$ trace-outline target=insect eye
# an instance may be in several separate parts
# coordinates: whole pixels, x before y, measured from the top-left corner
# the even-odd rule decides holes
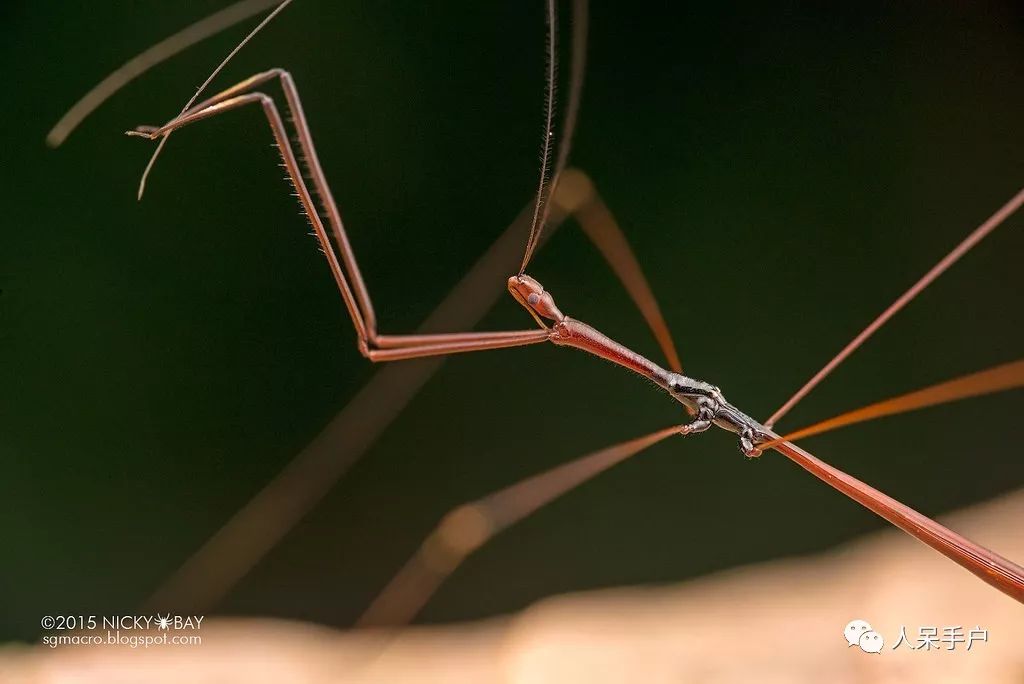
[[[528,304],[532,306],[536,306],[540,301],[540,296],[536,293],[531,293],[527,299]]]

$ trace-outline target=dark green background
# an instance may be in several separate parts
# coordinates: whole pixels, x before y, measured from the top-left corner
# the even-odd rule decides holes
[[[175,136],[153,175],[146,201],[134,202],[135,183],[152,147],[120,131],[169,118],[245,30],[239,27],[178,57],[120,93],[56,152],[43,147],[44,133],[81,93],[128,57],[226,2],[6,3],[0,11],[0,63],[4,67],[0,327],[0,635],[32,638],[41,615],[130,611],[314,436],[376,370],[360,356],[331,279],[282,181],[264,122],[256,110],[233,113]],[[748,413],[766,416],[879,311],[1024,183],[1024,15],[1009,2],[976,9],[926,2],[894,8],[865,3],[845,12],[797,3],[757,10],[600,2],[592,11],[590,63],[574,161],[589,172],[627,232],[662,304],[689,373],[715,382]],[[221,86],[273,65],[292,70],[386,332],[412,330],[519,211],[535,185],[543,90],[543,3],[382,3],[300,0],[231,64]],[[680,411],[646,383],[584,354],[544,346],[452,358],[347,478],[226,598],[219,611],[350,624],[440,516],[453,506],[581,453],[676,422]],[[825,549],[884,523],[777,456],[745,463],[731,438],[716,432],[697,440],[671,440],[567,496],[483,549],[455,574],[421,616],[425,622],[464,619],[511,610],[554,592],[624,584],[675,581],[729,566]],[[1015,217],[904,312],[785,421],[791,427],[887,396],[1021,356],[1024,216]],[[1024,483],[1020,428],[1024,397],[1020,391],[921,412],[806,441],[818,455],[933,516]],[[567,227],[530,266],[569,312],[652,357],[658,351],[624,293],[580,232]],[[530,321],[511,299],[503,299],[479,328],[520,328]]]

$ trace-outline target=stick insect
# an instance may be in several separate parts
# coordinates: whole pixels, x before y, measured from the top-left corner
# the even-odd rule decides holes
[[[824,463],[793,443],[794,439],[863,420],[962,398],[1020,386],[1024,381],[1024,365],[1015,362],[908,394],[781,436],[773,429],[776,422],[898,311],[1024,203],[1023,190],[972,233],[876,319],[771,417],[761,423],[732,405],[715,385],[683,375],[671,338],[643,278],[624,279],[634,298],[642,303],[667,359],[667,369],[607,337],[594,327],[563,314],[552,295],[527,271],[555,205],[568,186],[585,181],[566,166],[582,74],[582,63],[575,61],[562,143],[555,158],[552,133],[556,21],[554,3],[548,3],[548,90],[541,179],[532,212],[531,229],[519,271],[508,278],[508,292],[536,322],[537,328],[504,332],[395,335],[378,333],[374,308],[319,160],[294,81],[287,71],[276,69],[257,74],[197,104],[190,102],[179,115],[160,127],[142,126],[128,133],[159,142],[158,152],[175,130],[250,104],[263,109],[301,204],[324,251],[331,272],[356,331],[360,351],[372,361],[381,362],[545,343],[576,348],[603,358],[653,381],[691,415],[687,422],[599,451],[451,512],[363,617],[363,624],[407,622],[454,567],[491,536],[562,493],[620,461],[670,436],[696,434],[715,426],[736,434],[741,452],[751,459],[770,449],[780,452],[820,479],[947,556],[992,585],[1019,600],[1024,600],[1024,569],[975,544],[856,479]],[[298,154],[289,141],[287,128],[276,101],[257,89],[274,81],[280,83],[298,135]],[[622,240],[607,249],[609,261],[632,264],[628,245]],[[303,158],[313,180],[311,190],[302,177]],[[322,215],[315,205],[313,194],[319,195],[325,207]],[[576,14],[575,25],[585,26],[585,19]]]

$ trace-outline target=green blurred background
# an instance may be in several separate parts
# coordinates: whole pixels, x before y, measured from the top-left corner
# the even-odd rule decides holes
[[[256,109],[218,118],[174,137],[152,176],[146,201],[134,201],[135,184],[152,147],[120,132],[169,119],[247,28],[236,28],[181,55],[122,91],[55,152],[43,147],[45,131],[87,88],[130,56],[226,2],[3,3],[0,60],[5,70],[3,219],[0,234],[0,536],[0,638],[34,638],[41,615],[130,612],[318,433],[377,370],[360,356],[336,290],[281,178],[264,121]],[[719,384],[733,401],[755,416],[767,415],[868,321],[1024,182],[1024,14],[1010,2],[973,8],[956,3],[860,4],[846,11],[796,3],[763,9],[603,2],[592,9],[590,60],[574,159],[592,178],[627,232],[675,333],[687,372]],[[273,65],[292,70],[386,333],[412,331],[514,217],[536,184],[544,81],[543,3],[384,3],[299,0],[233,62],[218,83],[222,86]],[[672,424],[680,411],[646,383],[581,353],[542,346],[453,357],[345,478],[221,603],[216,612],[283,616],[348,626],[443,514],[453,506],[596,448]],[[677,580],[736,565],[825,549],[885,524],[776,455],[746,463],[730,437],[716,432],[699,439],[667,441],[559,501],[485,547],[454,575],[421,615],[425,623],[473,618],[516,609],[553,592]],[[913,304],[785,420],[789,427],[1021,355],[1024,216],[1017,216]],[[1018,391],[886,420],[806,441],[814,453],[932,516],[1024,484],[1020,439],[1024,395]],[[657,348],[622,290],[580,231],[567,226],[538,254],[530,270],[557,294],[561,309],[656,359]],[[505,297],[479,329],[521,328],[531,321]]]

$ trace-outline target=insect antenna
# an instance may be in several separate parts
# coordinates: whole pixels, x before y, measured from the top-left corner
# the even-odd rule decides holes
[[[545,121],[542,134],[541,165],[539,181],[528,240],[519,273],[523,273],[531,257],[540,234],[551,190],[550,176],[553,138],[553,124],[557,84],[557,9],[556,0],[548,0],[546,17],[547,21],[546,62]]]
[[[589,17],[589,0],[575,0],[573,4],[572,41],[569,94],[562,126],[562,135],[552,173],[550,162],[554,136],[553,125],[557,78],[557,10],[554,0],[548,0],[548,31],[547,50],[548,68],[545,107],[546,112],[541,159],[541,174],[531,228],[519,273],[524,272],[539,243],[550,216],[552,199],[567,165],[573,136],[578,118],[586,65]]]

